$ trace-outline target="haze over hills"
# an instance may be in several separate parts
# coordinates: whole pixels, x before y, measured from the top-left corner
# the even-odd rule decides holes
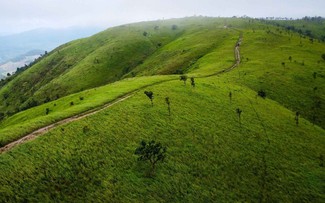
[[[42,28],[11,35],[0,36],[0,63],[2,63],[12,59],[18,56],[25,54],[30,51],[39,49],[42,50],[50,51],[56,47],[71,40],[80,38],[87,37],[101,30],[101,28],[91,27],[84,27],[86,28],[78,27],[70,27],[72,28],[60,29],[52,29]]]
[[[63,44],[41,57],[31,65],[0,82],[0,186],[0,201],[7,202],[27,201],[90,202],[235,202],[239,201],[258,202],[320,202],[324,201],[325,109],[322,105],[325,101],[325,44],[322,40],[324,19],[319,23],[300,21],[270,21],[248,18],[228,18],[189,17],[178,19],[160,20],[122,25],[105,30],[87,38],[79,39]],[[155,167],[150,167],[150,162],[139,162],[134,152],[142,141],[157,141],[167,148],[166,159]],[[303,28],[318,34],[309,36]],[[292,29],[293,24],[301,30]],[[153,93],[153,97],[148,96],[148,91]]]

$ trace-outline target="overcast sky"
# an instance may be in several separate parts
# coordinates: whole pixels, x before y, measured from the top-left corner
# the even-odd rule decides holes
[[[306,16],[325,16],[325,0],[194,0],[95,0],[0,0],[0,34],[18,32],[42,27],[53,28],[57,28],[73,26],[100,26],[104,28],[116,25],[132,22],[190,16],[196,15],[213,16],[222,16],[226,17],[246,15],[252,17],[261,17],[274,16],[300,18]]]

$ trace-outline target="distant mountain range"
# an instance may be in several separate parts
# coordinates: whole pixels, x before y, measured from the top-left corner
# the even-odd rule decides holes
[[[6,62],[10,61],[17,56],[24,55],[28,52],[32,50],[45,50],[50,51],[56,47],[60,45],[75,39],[86,37],[90,36],[102,30],[101,28],[91,27],[79,28],[81,27],[71,27],[73,28],[59,29],[49,29],[45,28],[37,29],[17,34],[10,35],[4,36],[0,36],[0,64]]]
[[[17,70],[17,68],[20,68],[26,65],[28,65],[32,62],[37,58],[38,58],[43,54],[46,52],[43,50],[33,50],[18,56],[5,62],[1,63],[0,64],[0,79],[5,78],[8,73],[11,74]]]

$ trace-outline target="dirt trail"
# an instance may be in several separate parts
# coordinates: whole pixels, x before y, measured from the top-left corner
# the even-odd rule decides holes
[[[41,128],[33,132],[28,134],[21,138],[15,141],[8,144],[0,149],[0,153],[2,153],[9,150],[14,147],[29,140],[35,139],[37,137],[60,125],[72,122],[89,116],[97,113],[116,104],[125,100],[133,95],[133,92],[131,93],[123,96],[99,108],[94,109],[68,118],[62,120],[47,126]]]
[[[19,139],[8,144],[3,147],[0,148],[0,154],[4,152],[8,151],[14,147],[21,144],[34,139],[41,135],[45,134],[47,132],[52,129],[61,125],[75,121],[90,116],[110,107],[116,104],[125,100],[134,95],[134,93],[147,87],[155,85],[173,80],[177,80],[175,79],[170,79],[172,80],[168,80],[151,84],[130,92],[125,95],[110,102],[102,106],[82,113],[62,120],[41,128],[30,133]],[[232,70],[238,66],[240,62],[240,52],[239,47],[242,40],[242,35],[241,35],[235,46],[234,52],[235,58],[235,63],[230,67],[226,69],[217,72],[213,74],[199,77],[196,78],[205,78],[217,75],[228,72]]]

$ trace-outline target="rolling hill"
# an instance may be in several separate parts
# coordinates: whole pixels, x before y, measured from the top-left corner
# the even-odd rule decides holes
[[[3,118],[0,124],[0,143],[2,147],[0,157],[0,202],[40,201],[133,202],[231,202],[239,201],[258,202],[324,202],[325,111],[321,104],[325,101],[324,78],[325,62],[321,57],[325,49],[325,43],[304,38],[298,33],[254,19],[192,17],[188,18],[138,23],[111,28],[91,37],[70,42],[59,47],[45,56],[35,64],[4,83],[0,90]],[[166,161],[158,164],[154,176],[146,176],[149,164],[138,161],[133,152],[142,140],[154,140],[167,147]],[[6,148],[7,145],[31,133],[30,139],[18,141],[14,147]],[[143,91],[153,91],[153,105]],[[180,74],[189,76],[187,82],[180,81]],[[165,100],[167,96],[170,100],[170,116]],[[241,60],[234,58],[240,55]]]

